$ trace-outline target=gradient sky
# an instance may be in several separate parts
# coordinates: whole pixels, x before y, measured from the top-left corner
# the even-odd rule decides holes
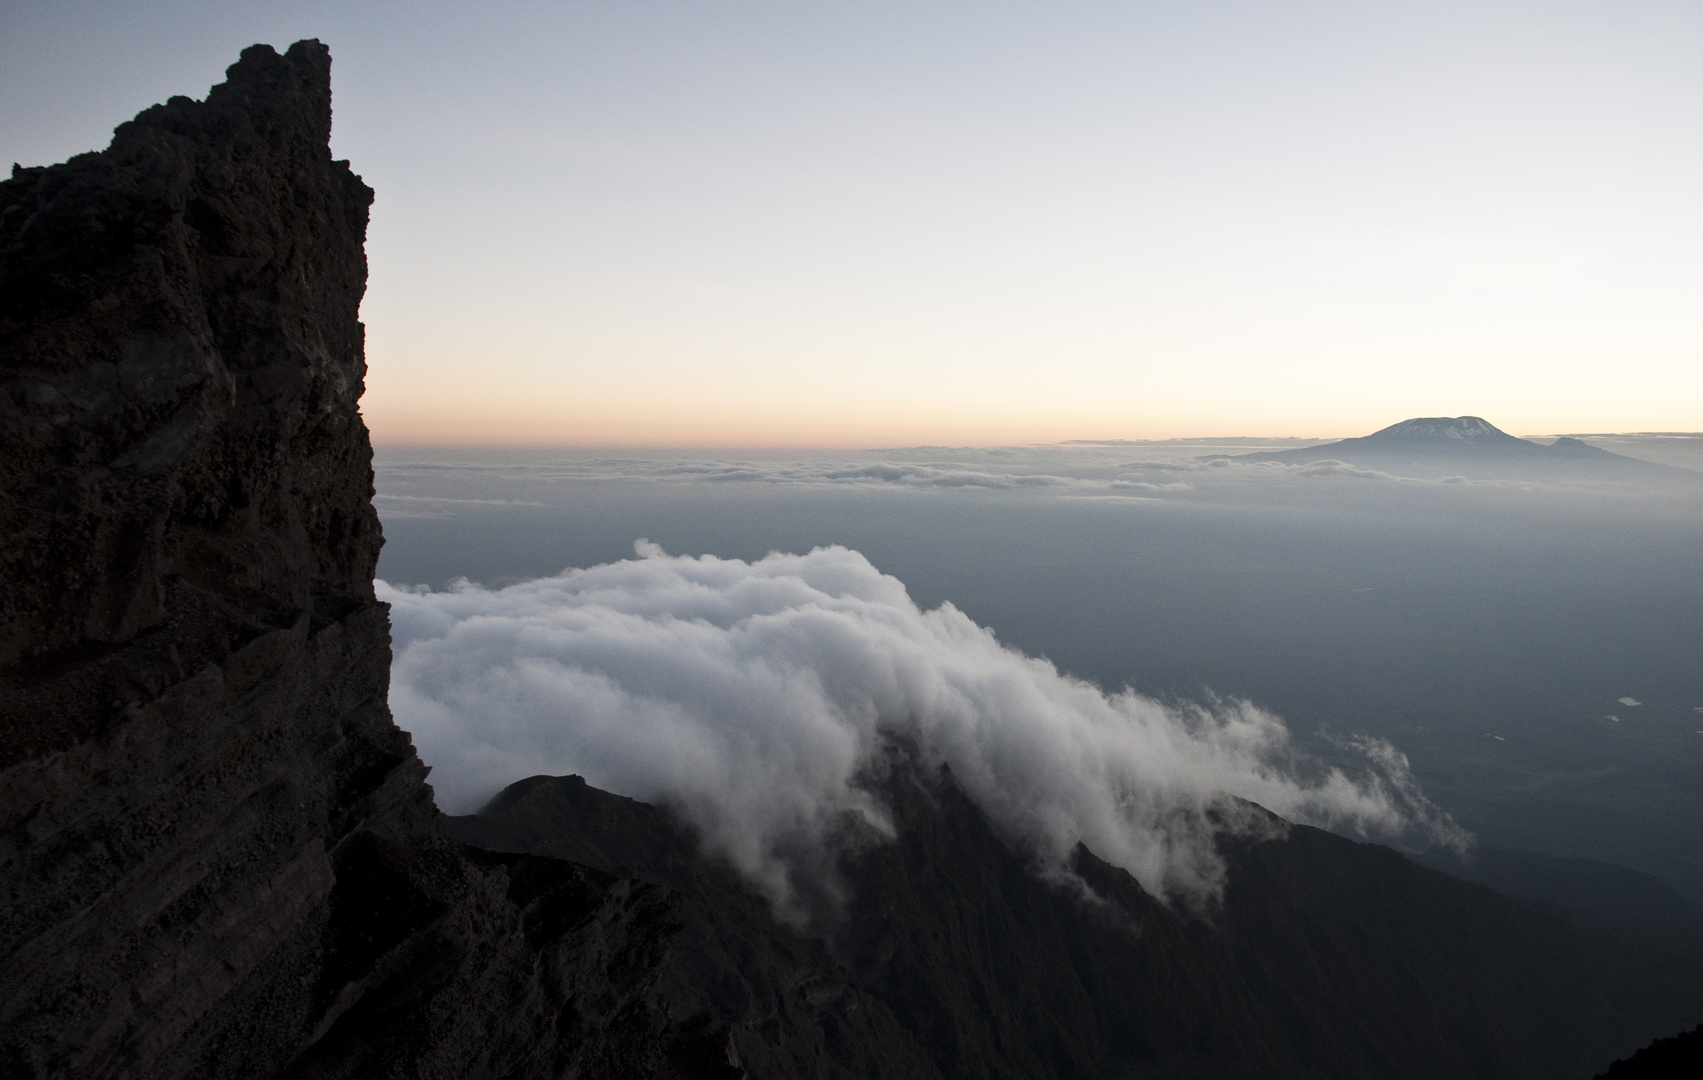
[[[1232,434],[1356,435],[1412,415],[1477,413],[1516,433],[1703,428],[1703,4],[1686,2],[995,4],[564,3],[559,5],[0,2],[0,18],[0,161],[42,165],[106,143],[116,123],[176,92],[201,97],[245,44],[318,36],[334,50],[335,147],[378,191],[369,238],[367,418],[380,442],[854,446]]]

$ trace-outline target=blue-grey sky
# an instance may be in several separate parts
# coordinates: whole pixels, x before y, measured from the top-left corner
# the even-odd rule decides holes
[[[7,3],[0,11],[0,161],[44,164],[105,143],[115,123],[176,92],[202,96],[244,45],[317,36],[333,47],[337,151],[378,190],[370,241],[368,417],[380,441],[875,445],[1224,434],[1356,435],[1410,415],[1476,413],[1519,433],[1697,428],[1703,389],[1703,10],[1697,3],[706,4]]]

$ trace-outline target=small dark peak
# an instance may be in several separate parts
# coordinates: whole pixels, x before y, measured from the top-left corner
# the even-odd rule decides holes
[[[331,60],[329,48],[315,39],[298,41],[281,55],[271,45],[257,44],[244,49],[238,61],[227,68],[225,81],[210,88],[204,103],[180,95],[147,110],[115,131],[114,149],[124,140],[147,137],[144,130],[157,127],[192,139],[219,141],[243,137],[270,142],[275,152],[287,145],[317,158],[329,159],[328,143],[331,124]]]
[[[1605,455],[1611,453],[1574,437],[1563,436],[1555,440],[1548,448],[1552,452],[1570,454]]]
[[[498,793],[479,813],[484,814],[496,814],[532,799],[549,796],[553,792],[558,792],[559,796],[575,802],[580,800],[588,786],[583,777],[573,774],[558,777],[540,774],[513,783]]]
[[[273,94],[284,88],[323,90],[329,96],[331,59],[329,49],[317,39],[304,39],[293,44],[281,55],[271,45],[260,43],[244,48],[237,61],[226,69],[226,82],[214,88],[210,97],[235,96],[255,90]]]
[[[503,851],[529,851],[578,862],[618,876],[635,877],[673,887],[686,887],[694,879],[698,845],[695,833],[659,807],[591,787],[583,777],[538,775],[519,781],[500,792],[476,815],[439,817],[438,826],[443,835],[462,843]]]

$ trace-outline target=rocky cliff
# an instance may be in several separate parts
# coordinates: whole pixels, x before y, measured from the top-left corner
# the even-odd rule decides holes
[[[668,890],[549,860],[468,853],[437,837],[426,770],[388,713],[389,621],[371,586],[382,534],[371,504],[370,444],[357,407],[363,383],[364,238],[372,192],[330,152],[330,56],[309,40],[283,53],[255,45],[201,103],[177,96],[118,127],[110,147],[49,168],[18,169],[0,187],[0,863],[0,1075],[12,1077],[715,1075],[729,1071],[716,1032],[672,1020],[648,999],[681,902]]]

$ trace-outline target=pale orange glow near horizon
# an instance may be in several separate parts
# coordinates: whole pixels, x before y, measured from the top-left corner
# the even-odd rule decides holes
[[[541,404],[526,410],[512,408],[387,411],[366,415],[375,445],[601,448],[800,449],[863,449],[916,446],[1009,446],[1053,444],[1075,441],[1138,441],[1227,437],[1333,439],[1360,436],[1415,415],[1481,415],[1513,434],[1535,437],[1584,432],[1680,431],[1686,428],[1636,428],[1589,422],[1559,425],[1521,424],[1490,409],[1443,409],[1402,413],[1388,412],[1359,421],[1342,416],[1274,420],[1270,415],[1052,415],[1017,414],[951,418],[919,411],[839,414],[787,408],[767,415],[747,411],[731,417],[705,416],[705,410],[679,406],[617,412],[565,407],[556,412]]]
[[[1453,364],[1312,365],[1277,355],[1238,365],[1228,360],[1120,365],[1046,357],[982,362],[951,354],[931,357],[870,346],[884,360],[861,363],[842,355],[820,355],[808,362],[739,360],[681,346],[637,355],[629,346],[616,362],[588,363],[598,345],[570,342],[522,360],[510,352],[503,363],[466,363],[459,348],[422,348],[418,356],[393,355],[383,335],[371,335],[373,356],[363,411],[377,444],[603,447],[857,447],[1026,445],[1081,440],[1150,440],[1228,436],[1327,439],[1361,435],[1414,416],[1478,415],[1514,434],[1696,430],[1703,426],[1693,403],[1703,400],[1703,365],[1676,365],[1662,377],[1623,377],[1614,391],[1588,397],[1588,364],[1557,366],[1566,381],[1546,382],[1527,368],[1494,367],[1471,355]],[[1288,373],[1280,382],[1258,376],[1259,366]],[[809,353],[808,335],[801,335],[800,353]]]

